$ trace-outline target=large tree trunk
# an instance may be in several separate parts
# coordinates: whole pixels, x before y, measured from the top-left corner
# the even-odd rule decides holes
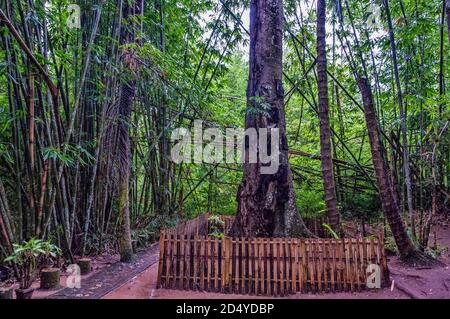
[[[399,207],[393,189],[392,179],[389,173],[385,151],[381,142],[380,133],[376,116],[371,89],[366,78],[358,78],[358,83],[362,96],[365,116],[371,150],[372,158],[383,212],[388,222],[400,254],[401,258],[406,261],[416,264],[433,264],[434,260],[417,250],[407,233],[406,227],[402,219]]]
[[[339,229],[339,214],[337,206],[336,194],[333,167],[331,141],[331,133],[329,117],[329,104],[328,93],[326,47],[326,30],[325,26],[326,16],[326,0],[317,0],[317,67],[318,89],[319,114],[320,122],[320,146],[322,173],[323,177],[324,193],[327,212],[328,221],[331,227],[335,230]]]
[[[252,0],[250,10],[250,42],[249,77],[247,91],[247,110],[245,124],[246,128],[278,128],[280,148],[278,171],[274,174],[261,174],[261,167],[265,166],[258,159],[257,163],[250,163],[245,157],[243,181],[239,187],[237,196],[238,204],[238,210],[234,225],[231,230],[231,235],[251,237],[294,236],[310,235],[297,211],[291,170],[288,161],[288,146],[285,131],[285,117],[283,101],[284,94],[282,82],[283,24],[283,7],[282,0]],[[265,112],[250,112],[250,110],[258,110],[263,102],[265,106]],[[249,151],[249,145],[245,142],[245,151]]]
[[[122,61],[123,65],[129,72],[125,81],[121,83],[120,88],[117,141],[117,151],[119,176],[118,191],[118,202],[120,229],[118,237],[120,260],[124,262],[129,262],[132,258],[133,254],[130,225],[129,197],[130,183],[131,157],[129,123],[131,119],[131,111],[136,89],[135,71],[136,69],[136,60],[132,49],[125,49],[122,53]],[[122,44],[130,44],[134,42],[133,22],[133,16],[140,13],[139,1],[136,1],[130,6],[126,0],[123,6],[123,18],[125,22],[121,35],[121,40]]]

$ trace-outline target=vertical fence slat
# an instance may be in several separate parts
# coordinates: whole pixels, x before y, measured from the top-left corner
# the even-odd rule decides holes
[[[300,259],[301,264],[299,268],[300,271],[299,275],[300,279],[300,289],[301,293],[306,291],[306,287],[308,271],[306,265],[307,256],[306,253],[306,247],[305,240],[301,239],[300,242],[300,251],[301,261]]]
[[[260,237],[258,240],[259,261],[259,294],[264,295],[264,290],[265,278],[264,274],[265,270],[265,261],[264,263],[265,257],[265,253],[264,244],[263,240]]]
[[[193,289],[196,290],[198,289],[198,282],[199,268],[198,266],[199,262],[198,243],[198,239],[199,239],[198,235],[196,235],[194,236],[193,247],[194,260],[193,267]]]
[[[180,270],[179,287],[180,289],[184,289],[185,269],[185,235],[181,235],[183,236],[180,236],[181,241],[180,242]]]
[[[314,246],[315,241],[309,241],[309,251],[311,258],[308,262],[310,265],[310,282],[311,290],[312,292],[316,292],[316,263],[315,248],[315,244]]]
[[[285,255],[286,271],[285,275],[286,285],[286,290],[285,288],[286,293],[292,293],[292,267],[291,252],[290,248],[292,244],[292,239],[290,238],[285,238]]]
[[[157,286],[157,288],[160,288],[161,286],[163,267],[164,258],[165,254],[165,230],[161,230],[160,233],[160,237],[159,246],[160,252],[158,269]]]
[[[254,255],[253,255],[254,275],[254,294],[257,295],[258,295],[258,291],[259,271],[259,258],[258,239],[256,238],[254,239],[253,240],[253,249]]]
[[[246,294],[247,292],[247,288],[246,290],[247,284],[247,261],[246,242],[243,237],[242,239],[241,237],[242,256],[242,262],[243,260],[242,269],[242,279],[241,286],[242,290],[241,292],[242,294]]]
[[[249,269],[248,276],[248,292],[249,294],[253,294],[253,283],[254,275],[253,270],[254,262],[253,257],[254,255],[253,250],[253,246],[252,241],[253,243],[253,238],[250,238],[248,241],[248,266],[248,271]]]
[[[209,236],[206,240],[207,246],[206,252],[207,260],[206,259],[207,265],[207,283],[206,283],[208,292],[209,291],[211,291],[212,287],[212,282],[211,277],[212,269],[213,257],[212,252],[213,254],[211,238]]]
[[[285,290],[285,268],[286,264],[285,259],[285,253],[284,249],[285,245],[285,241],[282,237],[280,240],[279,238],[280,247],[279,245],[280,253],[280,265],[279,263],[280,269],[280,291],[282,296],[284,296]]]
[[[323,281],[323,286],[322,290],[325,291],[329,290],[328,289],[328,263],[327,265],[328,257],[327,259],[328,251],[328,239],[327,239],[323,241],[322,248],[322,257],[321,262]]]
[[[322,258],[323,250],[323,241],[318,239],[316,247],[316,251],[318,259],[317,266],[317,272],[318,290],[319,292],[323,291],[323,256]]]
[[[171,259],[171,255],[170,257],[171,252],[172,242],[173,235],[169,235],[171,236],[168,236],[167,246],[166,263],[166,274],[165,278],[166,282],[166,287],[170,288],[170,276],[172,268]]]
[[[335,283],[336,267],[336,243],[334,239],[330,242],[330,248],[329,252],[331,260],[330,261],[330,266],[331,286],[331,290],[333,293],[336,289]]]
[[[229,289],[231,282],[231,274],[232,276],[231,269],[232,271],[231,264],[232,266],[231,260],[231,256],[232,242],[231,238],[227,237],[226,238],[226,253],[227,251],[226,258],[227,258],[226,263],[226,282],[225,282],[227,289]]]
[[[235,263],[234,291],[235,293],[239,293],[240,291],[240,259],[241,261],[240,252],[240,245],[239,238],[237,238],[236,237],[234,247],[235,245],[235,256],[236,254]]]
[[[204,267],[204,260],[205,254],[204,256],[205,241],[203,236],[202,235],[200,242],[199,260],[200,282],[199,286],[201,291],[204,290],[204,276],[205,272]]]
[[[187,276],[186,285],[186,289],[191,289],[191,266],[192,262],[191,249],[192,245],[191,247],[192,240],[191,239],[191,235],[188,234],[187,236],[186,245],[186,249],[185,254],[186,252],[186,278]]]
[[[293,293],[297,292],[297,285],[298,281],[297,279],[298,271],[297,273],[298,265],[298,255],[297,246],[298,240],[296,239],[292,239],[291,242],[290,248],[291,252],[292,272],[291,291]]]
[[[264,239],[264,247],[266,254],[266,282],[267,288],[266,290],[268,295],[271,295],[273,290],[272,289],[272,271],[273,259],[271,253],[271,245],[269,244],[270,240],[271,239]]]
[[[216,237],[214,240],[214,289],[217,293],[219,291],[218,286],[219,279],[218,275],[219,267],[219,260],[218,249],[219,245],[218,240]]]
[[[350,288],[353,293],[354,289],[353,275],[352,268],[352,244],[351,240],[348,240],[347,243],[347,254],[346,254],[348,262],[348,268],[347,268],[349,276],[348,277],[350,285]]]
[[[220,254],[220,290],[223,294],[225,291],[224,283],[225,281],[225,276],[224,272],[225,264],[225,251],[224,238],[223,238],[219,240]]]
[[[279,292],[278,287],[279,267],[278,266],[279,257],[278,256],[279,252],[278,247],[278,241],[277,239],[273,239],[273,249],[274,259],[273,266],[274,264],[273,271],[273,281],[274,283],[273,288],[273,292],[275,296],[277,296]]]

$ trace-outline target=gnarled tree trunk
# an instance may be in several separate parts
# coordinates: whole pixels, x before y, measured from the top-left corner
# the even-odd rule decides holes
[[[339,229],[339,223],[340,217],[338,212],[334,177],[332,156],[331,137],[331,133],[329,117],[329,103],[328,92],[326,46],[326,29],[325,25],[326,17],[326,0],[317,0],[317,68],[319,113],[320,125],[320,143],[321,163],[323,179],[324,193],[327,212],[328,221],[331,227],[336,231]]]
[[[239,187],[237,196],[238,210],[234,225],[231,230],[231,235],[238,236],[254,237],[293,236],[310,235],[297,211],[293,186],[292,174],[288,161],[288,146],[285,131],[285,116],[283,102],[284,93],[282,82],[283,24],[283,7],[282,0],[252,0],[250,10],[250,43],[249,76],[247,91],[247,112],[245,122],[245,128],[278,128],[280,148],[278,171],[274,174],[261,174],[261,167],[265,166],[258,159],[257,163],[251,163],[245,159],[243,180]],[[264,102],[264,112],[251,112],[248,110],[258,110]],[[245,150],[249,150],[250,145],[245,142]]]

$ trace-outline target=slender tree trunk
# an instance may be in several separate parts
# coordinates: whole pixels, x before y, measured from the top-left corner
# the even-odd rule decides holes
[[[407,197],[407,202],[410,224],[412,233],[415,234],[415,223],[413,209],[413,204],[412,183],[410,169],[409,152],[408,147],[406,127],[406,115],[404,110],[403,99],[397,60],[397,54],[394,33],[388,0],[384,0],[384,6],[385,6],[390,39],[391,53],[393,65],[395,82],[397,90],[397,96],[399,107],[399,113],[401,125],[401,131],[403,152],[403,167]]]
[[[328,221],[331,227],[336,231],[338,230],[340,217],[338,212],[334,177],[332,156],[331,135],[329,116],[329,103],[328,92],[326,48],[326,30],[325,26],[326,16],[326,0],[317,0],[317,71],[318,93],[320,128],[320,146],[321,160],[323,179],[324,193],[327,212]]]
[[[447,21],[448,35],[448,40],[450,45],[450,0],[445,0],[446,2],[446,17]]]
[[[283,26],[283,5],[282,0],[252,0],[250,8],[250,42],[249,75],[247,91],[247,112],[245,122],[246,128],[279,128],[279,164],[278,171],[274,174],[262,174],[260,169],[264,166],[258,158],[257,163],[251,163],[245,158],[243,180],[239,187],[237,196],[238,208],[236,219],[231,231],[231,235],[253,237],[292,236],[310,235],[297,211],[291,170],[288,161],[288,146],[285,131],[285,117],[283,101],[284,94],[282,82]],[[250,147],[249,143],[245,142],[246,154]],[[262,107],[263,103],[265,112],[249,110],[258,110]]]
[[[117,135],[118,137],[117,152],[119,167],[118,199],[120,229],[118,233],[119,252],[121,261],[126,262],[131,261],[133,254],[130,225],[129,193],[130,189],[131,157],[131,144],[129,126],[133,101],[135,95],[136,87],[135,73],[136,69],[136,60],[132,49],[125,49],[122,53],[122,61],[123,65],[129,72],[125,81],[121,83],[120,87],[118,129]],[[130,44],[135,41],[134,36],[132,19],[134,15],[138,15],[141,12],[139,6],[139,1],[135,0],[133,5],[129,6],[127,1],[124,2],[123,9],[123,19],[129,23],[123,26],[121,40],[122,44]]]
[[[401,217],[400,209],[394,195],[392,179],[389,173],[385,151],[382,144],[380,136],[380,132],[372,95],[371,89],[366,78],[357,79],[363,100],[364,112],[371,150],[372,157],[382,208],[385,216],[388,222],[400,254],[401,258],[412,263],[419,264],[432,264],[434,261],[426,255],[417,250],[407,233],[406,227]]]
[[[32,70],[30,69],[28,79],[28,124],[29,134],[28,139],[30,159],[30,165],[32,174],[34,174],[35,166],[35,109],[35,105],[34,101],[35,97],[34,82],[34,75]],[[30,62],[30,68],[32,67]]]

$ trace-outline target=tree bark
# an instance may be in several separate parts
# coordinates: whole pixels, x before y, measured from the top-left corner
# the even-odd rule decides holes
[[[243,179],[239,187],[237,196],[238,208],[236,219],[231,231],[231,235],[236,236],[254,237],[311,236],[297,211],[291,170],[288,161],[288,146],[285,131],[285,117],[283,101],[284,94],[282,80],[283,28],[283,5],[282,0],[252,0],[250,8],[250,40],[249,77],[247,91],[247,110],[245,122],[245,128],[279,128],[279,164],[278,171],[274,174],[262,174],[260,169],[264,166],[258,157],[257,163],[251,163],[245,158]],[[260,102],[265,104],[265,112],[249,112],[250,109],[258,109]],[[244,146],[247,153],[250,144],[245,141]]]
[[[131,111],[136,89],[135,71],[136,69],[136,61],[133,50],[128,48],[123,51],[121,57],[123,65],[129,72],[125,81],[121,83],[120,88],[117,142],[117,156],[119,169],[118,198],[118,202],[120,229],[118,233],[118,239],[120,259],[123,262],[130,262],[133,256],[133,252],[131,236],[130,221],[129,196],[130,186],[131,156],[131,144],[129,128],[129,123],[131,119]],[[131,6],[125,0],[123,8],[123,19],[129,23],[123,26],[121,38],[122,44],[131,44],[135,41],[133,29],[133,15],[138,15],[141,11],[139,7],[139,1],[135,1]]]
[[[450,0],[445,0],[446,2],[446,17],[447,21],[448,35],[448,40],[450,45]]]
[[[326,17],[326,0],[317,0],[317,71],[319,112],[320,126],[320,144],[321,162],[323,179],[324,193],[329,226],[338,232],[339,226],[340,218],[337,206],[336,194],[334,177],[332,156],[331,135],[329,116],[329,103],[328,92],[326,48],[326,29],[325,25]]]
[[[435,261],[418,250],[416,248],[407,233],[406,227],[402,219],[400,211],[393,189],[392,179],[389,173],[385,151],[382,144],[380,136],[380,132],[376,116],[371,89],[366,78],[357,78],[358,85],[362,95],[366,123],[374,168],[383,212],[388,222],[400,254],[401,258],[406,261],[416,264],[433,264]]]
[[[399,113],[401,125],[401,130],[403,153],[402,151],[403,159],[403,168],[405,176],[405,181],[407,197],[407,203],[411,229],[412,233],[415,234],[415,224],[413,208],[412,179],[411,179],[409,155],[406,127],[406,115],[404,110],[402,90],[401,86],[397,60],[397,55],[396,46],[392,22],[388,0],[383,0],[386,11],[391,49],[391,54],[393,65],[395,82],[397,90],[397,95],[399,107]]]

